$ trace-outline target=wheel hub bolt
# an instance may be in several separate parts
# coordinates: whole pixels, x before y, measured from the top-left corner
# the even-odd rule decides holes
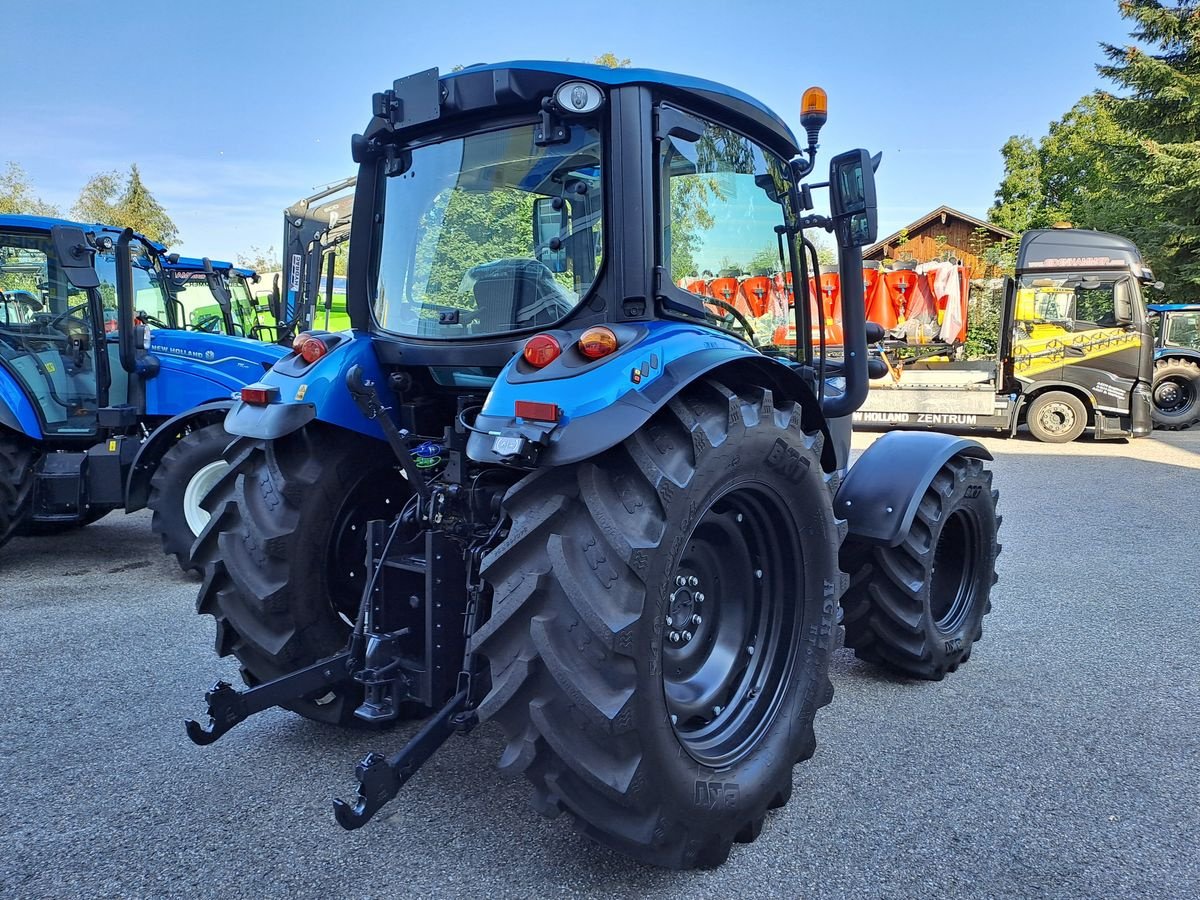
[[[676,631],[672,631],[669,636],[670,641],[673,643],[679,643],[681,636],[680,632]]]
[[[694,626],[699,626],[702,622],[702,617],[698,614],[693,614],[691,618],[691,624]]]
[[[667,615],[665,619],[665,624],[669,626],[673,625],[673,619],[671,615]]]
[[[714,715],[720,715],[723,709],[723,706],[714,706],[713,711]]]
[[[690,587],[696,587],[699,583],[698,578],[694,575],[689,577],[687,582]]]
[[[684,643],[690,642],[693,637],[693,633],[689,631],[684,631],[682,634],[682,639]]]
[[[695,602],[699,603],[703,603],[705,599],[705,594],[698,592],[693,595]]]
[[[751,645],[747,647],[747,654],[752,657],[755,651],[755,646]]]
[[[676,582],[677,586],[682,587],[687,585],[687,578],[681,575],[676,577]]]

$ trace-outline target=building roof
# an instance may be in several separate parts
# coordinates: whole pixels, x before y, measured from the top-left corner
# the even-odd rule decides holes
[[[1013,238],[1017,234],[1004,228],[969,215],[943,204],[909,225],[880,240],[863,251],[863,256],[867,257],[881,250],[886,246],[894,243],[899,238],[901,231],[914,232],[942,215],[952,216],[974,225],[985,229],[1003,239]]]

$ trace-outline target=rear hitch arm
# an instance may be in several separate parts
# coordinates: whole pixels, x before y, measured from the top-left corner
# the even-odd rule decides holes
[[[207,728],[195,720],[185,720],[187,736],[195,743],[202,746],[211,744],[249,716],[328,686],[342,682],[349,679],[353,662],[353,652],[347,650],[289,674],[244,691],[235,690],[228,682],[218,681],[204,696],[208,707],[209,724]]]
[[[348,830],[354,830],[367,823],[382,807],[396,796],[404,785],[433,755],[452,734],[470,730],[478,721],[476,712],[467,710],[469,690],[465,688],[457,693],[431,718],[421,728],[400,751],[390,757],[370,752],[355,768],[355,775],[358,782],[358,795],[353,805],[337,798],[333,801],[335,817],[339,825]]]

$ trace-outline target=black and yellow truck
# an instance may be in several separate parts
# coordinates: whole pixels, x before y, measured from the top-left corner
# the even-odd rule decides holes
[[[856,425],[875,429],[924,428],[948,431],[990,431],[1013,435],[1022,424],[1039,440],[1054,443],[1071,442],[1090,429],[1096,440],[1138,437],[1150,434],[1154,341],[1142,292],[1155,281],[1135,245],[1123,237],[1101,232],[1069,228],[1031,230],[1022,236],[1014,277],[1005,280],[997,355],[988,359],[955,361],[937,358],[890,366],[886,375],[873,381],[866,403],[853,415]]]

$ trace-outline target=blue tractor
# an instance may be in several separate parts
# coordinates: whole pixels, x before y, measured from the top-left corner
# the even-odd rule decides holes
[[[870,369],[860,250],[876,238],[875,164],[863,149],[833,157],[827,183],[807,184],[825,111],[825,92],[810,88],[802,102],[803,145],[780,118],[752,97],[717,83],[662,72],[549,62],[513,62],[413,74],[375,96],[368,130],[351,141],[358,172],[351,230],[347,301],[352,331],[305,333],[227,415],[229,469],[204,501],[212,516],[193,548],[205,575],[197,610],[216,618],[216,651],[238,657],[248,689],[219,682],[207,693],[208,721],[187,723],[192,741],[209,744],[249,715],[277,704],[322,722],[373,725],[421,715],[429,719],[398,753],[368,756],[357,766],[358,798],[334,803],[338,823],[356,829],[384,805],[452,733],[495,722],[507,738],[499,766],[531,781],[535,808],[550,817],[567,811],[590,837],[646,863],[681,868],[717,866],[792,795],[792,766],[814,754],[814,715],[833,695],[828,663],[841,627],[858,656],[906,677],[941,679],[969,659],[990,605],[999,525],[987,451],[976,442],[934,433],[887,433],[849,467],[851,416],[866,396]],[[820,274],[811,229],[834,233],[843,277],[845,353],[835,361],[807,344],[773,345],[779,323],[809,335],[808,277]],[[750,257],[769,259],[801,289],[795,303],[758,295],[700,296],[678,286],[692,271],[747,264]],[[813,191],[829,187],[831,216],[813,213]]]
[[[229,440],[221,424],[234,392],[257,379],[286,352],[282,348],[247,339],[182,329],[162,265],[163,248],[120,229],[39,217],[0,215],[0,544],[15,534],[50,534],[88,524],[115,509],[154,508],[153,528],[185,567],[190,544],[208,516],[199,501],[225,468],[222,453]]]
[[[1146,309],[1157,318],[1157,339],[1155,343],[1152,416],[1155,427],[1170,430],[1186,429],[1200,421],[1200,304],[1150,304]]]

